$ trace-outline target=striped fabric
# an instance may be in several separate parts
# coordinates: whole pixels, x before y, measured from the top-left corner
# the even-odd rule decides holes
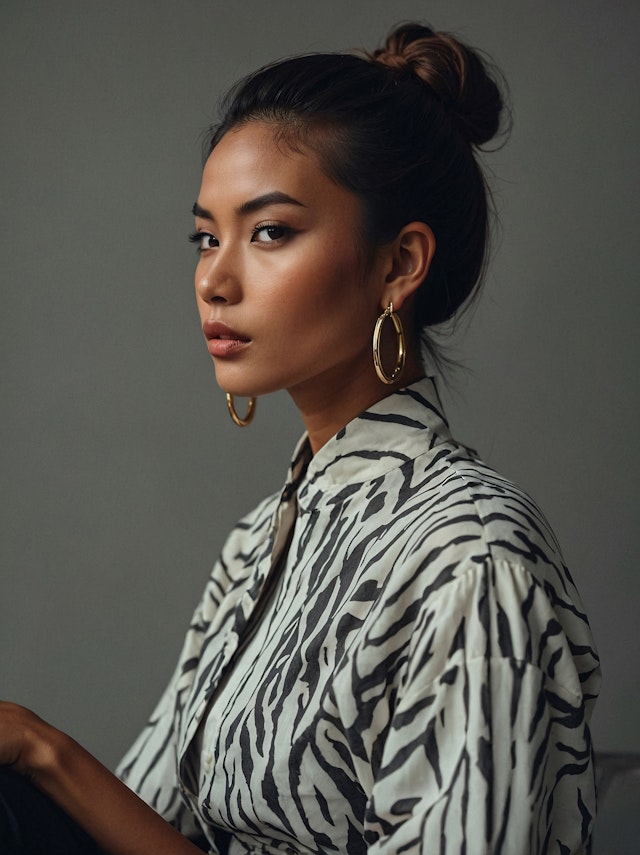
[[[305,439],[298,446],[284,490],[261,504],[232,531],[195,612],[175,674],[146,728],[121,763],[119,776],[188,837],[206,839],[211,852],[248,853],[461,853],[558,854],[585,852],[595,813],[592,748],[588,723],[599,685],[599,663],[583,607],[548,523],[531,499],[451,438],[432,381],[427,378],[384,399],[345,427],[311,459]]]

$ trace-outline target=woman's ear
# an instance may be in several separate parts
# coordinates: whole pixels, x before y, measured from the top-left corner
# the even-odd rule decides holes
[[[435,237],[430,227],[422,222],[416,221],[405,226],[389,247],[389,263],[381,305],[384,310],[391,301],[395,311],[399,310],[407,298],[414,294],[426,278],[436,247]]]

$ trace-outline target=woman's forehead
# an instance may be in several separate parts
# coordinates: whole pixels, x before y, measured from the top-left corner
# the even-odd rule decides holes
[[[329,178],[321,167],[317,154],[308,147],[293,147],[288,145],[279,125],[267,122],[253,121],[229,130],[212,151],[204,167],[201,196],[213,192],[218,199],[221,193],[230,198],[240,199],[240,204],[253,197],[277,190],[298,200],[303,206],[323,203],[345,205],[350,197],[355,205],[356,200],[352,193]]]

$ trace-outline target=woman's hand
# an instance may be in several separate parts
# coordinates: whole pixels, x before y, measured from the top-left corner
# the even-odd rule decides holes
[[[45,770],[54,760],[55,746],[62,734],[25,707],[13,703],[0,701],[0,765],[10,766],[21,775],[37,780],[39,773]]]
[[[71,738],[44,721],[28,709],[9,702],[0,702],[0,765],[9,766],[32,781],[78,823],[106,853],[113,855],[202,855],[201,850],[181,835],[89,753]]]

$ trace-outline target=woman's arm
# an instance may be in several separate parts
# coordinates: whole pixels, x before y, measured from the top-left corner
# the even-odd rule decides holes
[[[110,855],[201,855],[201,850],[181,835],[96,759],[71,738],[45,722],[29,710],[12,703],[0,702],[0,765],[7,765],[28,778],[76,821]]]
[[[520,564],[500,560],[472,567],[424,604],[409,652],[406,677],[399,691],[375,774],[366,820],[366,834],[370,855],[391,855],[400,851],[417,855],[434,851],[449,855],[464,850],[469,855],[493,853],[585,853],[596,809],[588,708],[588,687],[596,675],[597,660],[585,644],[582,649],[582,684],[574,656],[589,636],[574,630],[571,644],[557,618],[564,610],[550,601],[545,588]],[[581,621],[575,606],[570,615]]]

